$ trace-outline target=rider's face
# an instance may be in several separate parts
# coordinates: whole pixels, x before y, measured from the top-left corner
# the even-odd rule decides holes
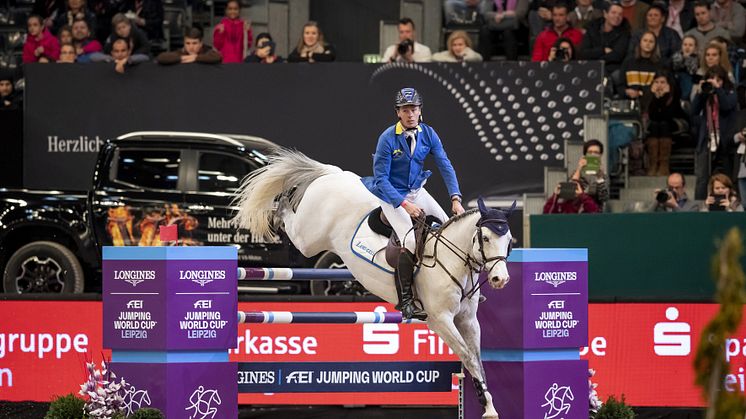
[[[397,109],[397,114],[403,126],[408,129],[414,128],[418,125],[420,117],[421,111],[420,106],[410,105],[406,105]]]

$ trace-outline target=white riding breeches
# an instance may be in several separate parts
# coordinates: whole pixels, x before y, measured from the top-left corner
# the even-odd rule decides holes
[[[414,231],[412,230],[413,222],[410,216],[402,206],[395,208],[387,202],[381,201],[382,210],[384,214],[399,238],[403,242],[403,246],[414,254],[415,248],[415,242]],[[444,211],[435,200],[423,187],[418,190],[411,192],[406,196],[406,201],[413,203],[422,209],[426,215],[432,215],[444,222],[449,218]]]

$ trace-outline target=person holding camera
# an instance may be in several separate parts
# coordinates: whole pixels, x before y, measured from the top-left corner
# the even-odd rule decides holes
[[[561,62],[567,62],[576,58],[576,51],[575,46],[569,39],[565,38],[559,38],[552,47],[549,51],[549,55],[547,61],[554,62],[554,61]]]
[[[583,33],[569,24],[568,15],[568,5],[561,3],[557,3],[552,8],[552,24],[539,34],[534,45],[532,56],[532,61],[570,61],[566,48],[558,55],[555,45],[559,38],[569,39],[574,46],[579,46],[583,37]],[[551,54],[554,47],[554,54]],[[550,60],[550,55],[554,55],[551,59]]]
[[[419,62],[417,63],[430,62],[432,59],[432,54],[429,47],[416,41],[416,33],[414,21],[410,18],[404,17],[399,20],[398,29],[399,43],[391,45],[385,50],[382,56],[382,62],[386,63],[393,62]]]
[[[604,172],[602,165],[603,145],[599,140],[595,139],[587,140],[583,145],[583,155],[579,160],[578,164],[575,171],[571,177],[571,181],[578,181],[586,192],[594,201],[599,208],[599,212],[603,212],[605,205],[609,198],[608,182],[608,177]]]
[[[709,69],[718,66],[722,67],[728,74],[728,78],[731,82],[735,82],[735,78],[732,70],[732,66],[728,58],[728,54],[725,46],[713,40],[704,50],[704,52],[700,61],[700,66],[696,74],[701,81]],[[699,93],[701,84],[697,84],[692,86],[691,99],[693,100],[694,96]]]
[[[699,91],[695,96],[692,102],[692,108],[693,122],[698,122],[695,171],[697,178],[697,184],[695,188],[695,199],[704,199],[707,191],[707,181],[711,174],[719,172],[732,175],[735,169],[736,144],[731,140],[737,114],[737,98],[734,87],[725,69],[719,65],[709,68],[699,86]]]
[[[433,54],[432,61],[437,62],[482,62],[483,60],[482,56],[471,48],[472,44],[470,38],[466,32],[461,30],[456,30],[449,35],[447,42],[447,50]]]
[[[543,209],[543,214],[569,214],[592,213],[599,213],[600,209],[594,200],[586,193],[582,182],[577,180],[571,180],[568,182],[562,182],[558,183],[553,194],[549,198],[546,202]]]
[[[708,195],[701,210],[703,212],[717,211],[734,212],[743,212],[744,209],[737,195],[733,189],[733,184],[730,178],[726,174],[719,173],[714,175],[709,179],[708,188]]]
[[[325,42],[323,33],[320,28],[317,22],[313,21],[309,21],[303,26],[302,34],[297,46],[288,56],[287,62],[306,62],[310,63],[319,62],[331,62],[335,61],[336,57],[334,46]]]
[[[689,199],[686,190],[686,184],[684,176],[678,172],[674,172],[669,175],[667,179],[667,184],[665,189],[659,189],[654,191],[655,203],[653,209],[656,212],[695,212],[699,211],[699,206],[696,202]]]
[[[281,63],[285,61],[282,57],[275,54],[275,49],[276,45],[269,33],[264,32],[257,35],[255,43],[255,47],[251,54],[247,56],[244,62],[247,63],[259,63],[264,64]]]
[[[647,137],[645,143],[648,159],[647,176],[668,176],[670,171],[669,164],[673,141],[673,135],[678,129],[676,120],[688,121],[688,117],[681,108],[680,98],[677,87],[673,78],[666,70],[656,74],[651,89],[651,101],[648,107]]]

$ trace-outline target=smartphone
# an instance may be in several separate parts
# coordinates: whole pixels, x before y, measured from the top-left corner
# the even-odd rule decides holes
[[[713,195],[713,197],[715,201],[716,202],[710,205],[709,206],[709,211],[724,211],[727,209],[719,204],[723,199],[727,199],[725,195]]]
[[[576,198],[576,190],[577,186],[575,182],[560,182],[560,190],[558,195],[560,199],[569,200]]]
[[[600,169],[601,160],[599,156],[592,156],[586,155],[584,157],[587,163],[585,167],[583,168],[582,172],[585,174],[594,175],[598,173]]]

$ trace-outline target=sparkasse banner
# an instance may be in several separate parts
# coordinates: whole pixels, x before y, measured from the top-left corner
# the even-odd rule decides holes
[[[582,356],[597,373],[594,378],[601,398],[624,393],[628,403],[637,406],[704,407],[700,389],[694,385],[693,361],[702,330],[719,308],[716,304],[619,303],[615,304],[589,304],[589,346],[580,350]],[[101,302],[52,301],[3,301],[0,309],[0,399],[12,401],[49,401],[53,396],[77,391],[85,378],[84,362],[91,359],[97,362],[110,355],[102,349],[102,317]],[[419,363],[422,371],[433,370],[432,364],[456,360],[442,340],[423,325],[378,324],[372,325],[255,324],[239,326],[237,346],[230,354],[230,360],[240,363],[336,363],[340,372],[351,363],[408,364]],[[405,404],[456,405],[457,391],[446,393],[425,392],[409,393],[239,393],[239,404]],[[746,393],[746,326],[742,325],[725,341],[724,354],[730,366],[730,373],[722,384],[724,391]],[[239,310],[324,311],[351,311],[394,310],[389,304],[365,303],[253,303],[239,303]],[[294,378],[298,383],[312,376],[297,374]],[[251,381],[239,368],[238,380]],[[400,375],[399,383],[406,385],[406,372]]]

